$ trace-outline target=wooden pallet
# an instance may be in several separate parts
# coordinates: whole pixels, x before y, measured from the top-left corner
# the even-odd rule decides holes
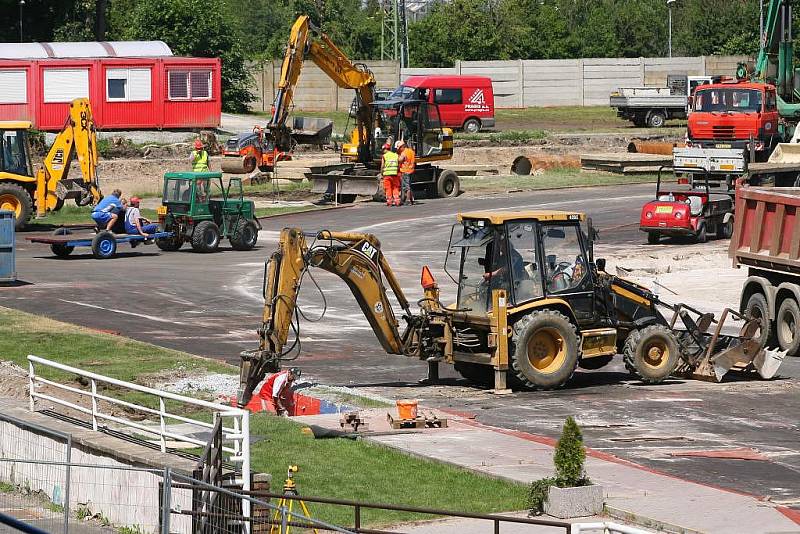
[[[413,428],[417,429],[428,428],[444,428],[448,427],[446,418],[440,418],[432,414],[424,414],[420,415],[415,419],[396,419],[391,416],[391,414],[387,414],[387,420],[393,429],[404,429]]]
[[[354,431],[369,431],[369,425],[361,417],[360,412],[350,412],[343,414],[339,421],[341,428],[345,429],[345,426],[349,426]]]

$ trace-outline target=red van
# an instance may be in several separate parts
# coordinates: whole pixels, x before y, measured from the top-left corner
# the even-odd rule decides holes
[[[433,75],[429,76],[410,76],[392,93],[391,98],[404,99],[421,99],[438,105],[443,126],[456,129],[462,129],[469,133],[476,133],[482,129],[495,127],[493,87],[490,78],[477,76],[443,75]]]

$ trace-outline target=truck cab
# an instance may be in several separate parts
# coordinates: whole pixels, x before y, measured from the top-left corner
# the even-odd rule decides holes
[[[776,89],[772,84],[748,83],[725,83],[711,84],[698,87],[693,98],[692,112],[689,116],[687,131],[687,147],[692,148],[717,149],[734,149],[755,152],[756,161],[765,161],[780,138]],[[752,138],[753,146],[749,146]]]

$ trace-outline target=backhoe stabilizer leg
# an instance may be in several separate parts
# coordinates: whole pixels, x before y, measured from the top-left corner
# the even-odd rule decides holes
[[[764,379],[769,380],[775,376],[787,353],[787,351],[782,351],[771,349],[763,349],[753,360],[753,366],[760,376]]]

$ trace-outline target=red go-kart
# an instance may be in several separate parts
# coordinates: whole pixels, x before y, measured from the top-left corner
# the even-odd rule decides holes
[[[707,174],[703,184],[699,184],[696,173],[691,183],[685,179],[679,179],[675,187],[668,190],[662,188],[661,168],[658,174],[656,199],[645,204],[642,209],[640,219],[640,230],[647,233],[649,244],[657,244],[663,236],[670,237],[690,237],[701,243],[707,241],[709,233],[719,239],[730,238],[733,230],[734,212],[733,190],[722,192],[711,192]]]

